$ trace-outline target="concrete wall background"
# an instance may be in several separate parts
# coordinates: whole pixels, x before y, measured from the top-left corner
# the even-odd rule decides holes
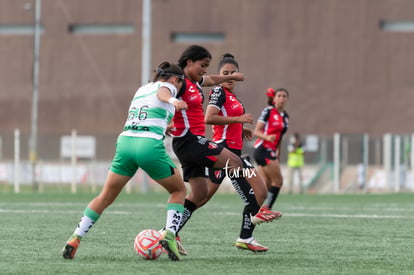
[[[209,73],[216,73],[220,55],[229,52],[235,55],[247,79],[238,86],[237,92],[248,110],[256,119],[265,105],[265,88],[270,87],[285,87],[292,93],[287,109],[291,118],[290,132],[298,131],[304,134],[331,135],[336,132],[381,135],[387,132],[404,134],[413,132],[414,110],[411,106],[414,98],[414,33],[395,33],[383,31],[380,27],[381,20],[414,20],[414,0],[242,0],[152,0],[152,68],[164,60],[177,61],[180,54],[189,44],[172,42],[171,35],[176,32],[224,33],[224,42],[200,43],[211,51],[213,58]],[[42,24],[45,30],[42,35],[40,59],[39,132],[39,151],[47,151],[50,144],[45,137],[69,134],[73,128],[80,134],[92,134],[102,138],[102,146],[112,152],[115,137],[122,129],[130,99],[141,82],[141,1],[129,0],[42,0]],[[29,135],[32,91],[32,35],[3,35],[0,40],[0,136],[9,135],[15,127],[21,129],[23,137]],[[32,13],[24,9],[25,3],[34,3],[34,0],[0,0],[0,26],[34,23]],[[133,34],[117,35],[76,35],[69,32],[69,24],[108,24],[133,24],[135,30]],[[10,139],[4,136],[4,144]]]

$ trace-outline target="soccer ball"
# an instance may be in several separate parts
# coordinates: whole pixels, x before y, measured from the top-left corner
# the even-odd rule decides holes
[[[147,260],[153,260],[158,258],[163,252],[163,248],[159,242],[161,235],[158,231],[151,229],[145,229],[139,233],[136,237],[134,241],[134,248],[137,253],[142,257]]]

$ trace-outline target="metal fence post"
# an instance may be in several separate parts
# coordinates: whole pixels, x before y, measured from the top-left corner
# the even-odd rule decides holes
[[[341,164],[340,157],[340,148],[341,150],[340,141],[340,135],[339,133],[335,133],[334,136],[334,164],[333,191],[334,193],[338,193],[340,188],[340,168]]]

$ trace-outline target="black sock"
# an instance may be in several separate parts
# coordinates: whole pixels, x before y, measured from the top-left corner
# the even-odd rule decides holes
[[[192,202],[187,199],[185,199],[184,207],[184,211],[181,222],[178,229],[176,233],[178,236],[178,233],[184,226],[191,217],[193,212],[197,209],[197,206]]]
[[[249,210],[245,206],[243,213],[242,224],[240,234],[240,238],[245,239],[252,237],[255,226],[251,222]]]
[[[241,177],[239,178],[232,178],[231,181],[233,186],[239,195],[243,202],[247,211],[253,215],[257,214],[258,210],[259,211],[260,207],[257,201],[254,193],[253,190],[248,182],[245,178]]]
[[[266,205],[271,209],[273,206],[277,198],[280,191],[280,187],[273,186],[272,185],[268,191],[268,195],[266,201]]]

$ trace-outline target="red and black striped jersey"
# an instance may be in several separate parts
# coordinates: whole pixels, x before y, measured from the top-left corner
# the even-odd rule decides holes
[[[243,115],[245,111],[244,107],[241,102],[237,99],[236,95],[232,93],[226,89],[222,87],[218,86],[213,89],[210,93],[209,105],[215,107],[219,109],[219,115],[227,117],[232,117],[239,116]],[[243,123],[231,123],[233,124],[217,125],[212,125],[213,133],[213,141],[220,143],[225,142],[229,148],[240,150],[242,150],[243,142]]]
[[[203,109],[204,96],[201,87],[202,82],[192,82],[186,77],[182,88],[178,94],[178,98],[186,102],[188,106],[187,110],[176,111],[173,120],[174,126],[171,130],[172,136],[177,137],[181,137],[185,135],[189,130],[195,135],[205,136],[204,110]]]
[[[275,151],[279,145],[283,136],[286,132],[288,128],[288,123],[289,117],[287,112],[279,113],[276,107],[271,106],[267,106],[262,112],[258,120],[260,122],[264,123],[264,134],[269,135],[275,135],[276,137],[274,142],[266,141],[261,139],[257,139],[254,146],[256,148],[262,145],[262,146],[266,148],[270,148]]]

